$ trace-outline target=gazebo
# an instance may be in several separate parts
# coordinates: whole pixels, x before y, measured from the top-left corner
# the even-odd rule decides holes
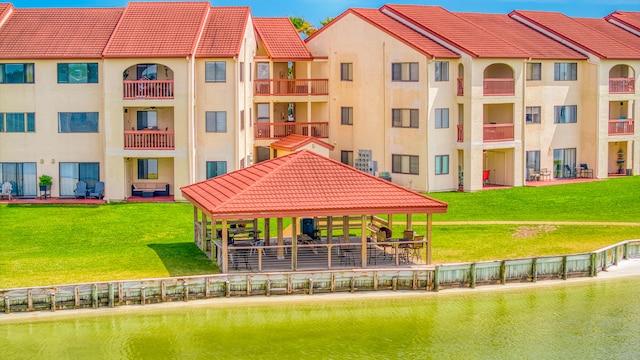
[[[261,162],[252,166],[181,188],[183,196],[194,205],[194,241],[205,254],[219,265],[222,273],[228,273],[232,264],[235,271],[287,271],[341,268],[363,268],[382,265],[408,266],[418,264],[429,264],[431,260],[431,235],[432,213],[446,213],[447,204],[372,175],[308,150],[301,150],[291,154]],[[392,236],[394,214],[406,214],[406,224],[401,236]],[[412,230],[413,218],[415,214],[426,215],[425,234],[418,234]],[[276,231],[272,232],[272,224],[275,218]],[[285,235],[285,224],[291,230]],[[426,248],[425,260],[421,260]]]

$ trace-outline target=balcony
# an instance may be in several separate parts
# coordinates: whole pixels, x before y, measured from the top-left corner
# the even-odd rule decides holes
[[[487,142],[514,141],[514,124],[483,124],[483,141]]]
[[[175,138],[173,130],[126,130],[124,133],[124,150],[171,150],[175,149]]]
[[[293,96],[316,95],[328,95],[328,79],[270,79],[268,80],[255,80],[254,85],[254,95],[271,96]]]
[[[463,96],[464,94],[464,79],[462,78],[457,78],[457,96]]]
[[[508,78],[485,78],[483,84],[483,95],[488,96],[510,96],[515,95],[515,83],[514,79]]]
[[[609,94],[635,94],[635,80],[632,78],[609,78]]]
[[[123,80],[123,99],[174,99],[174,80]]]
[[[634,123],[633,119],[609,119],[608,134],[611,135],[634,135]]]
[[[321,138],[328,138],[328,122],[282,122],[278,123],[254,123],[254,139],[277,139],[285,137],[292,134],[296,134]]]
[[[457,125],[457,142],[462,143],[460,142],[464,142],[464,129],[463,125]]]

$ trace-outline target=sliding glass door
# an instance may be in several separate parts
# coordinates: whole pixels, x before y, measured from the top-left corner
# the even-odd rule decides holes
[[[576,148],[568,148],[566,149],[554,149],[554,178],[560,178],[571,177],[576,166]]]
[[[70,163],[60,162],[60,196],[74,196],[74,190],[78,181],[83,181],[87,183],[87,189],[94,189],[96,184],[99,180],[99,163]]]
[[[36,162],[32,163],[0,163],[0,184],[7,182],[11,183],[12,187],[12,196],[23,197],[37,196]]]

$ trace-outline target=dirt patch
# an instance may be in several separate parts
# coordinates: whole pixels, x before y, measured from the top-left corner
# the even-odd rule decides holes
[[[533,238],[542,233],[548,233],[556,230],[556,227],[551,225],[540,225],[536,226],[521,226],[516,229],[512,236],[518,239],[524,239]]]

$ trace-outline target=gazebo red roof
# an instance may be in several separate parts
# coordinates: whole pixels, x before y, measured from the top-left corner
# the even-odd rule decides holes
[[[258,164],[181,188],[184,197],[211,218],[221,219],[246,218],[267,218],[316,216],[387,214],[446,213],[447,204],[403,187],[360,171],[352,167],[308,150],[302,150],[285,156],[262,162]]]

